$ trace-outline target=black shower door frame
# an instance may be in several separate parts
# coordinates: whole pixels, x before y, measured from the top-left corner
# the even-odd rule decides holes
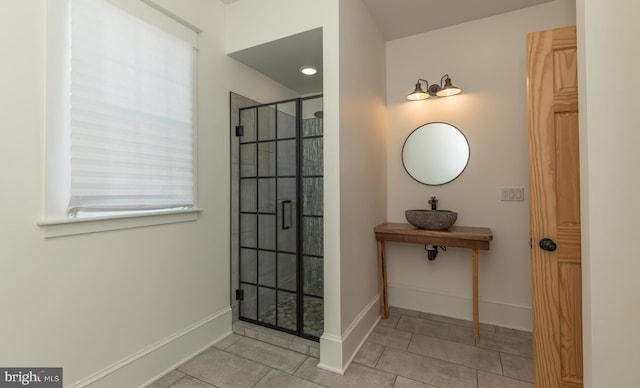
[[[320,334],[316,333],[311,334],[305,331],[305,300],[315,300],[310,306],[323,306],[323,296],[305,293],[305,272],[303,266],[304,260],[314,259],[322,260],[322,256],[305,253],[304,239],[305,217],[317,217],[321,223],[322,216],[304,214],[303,203],[303,178],[318,178],[322,181],[322,176],[303,176],[303,165],[304,139],[320,138],[324,135],[303,136],[302,101],[323,97],[318,95],[239,108],[240,125],[235,132],[240,139],[238,153],[241,165],[248,158],[243,157],[243,147],[255,153],[255,172],[243,177],[242,166],[239,175],[239,236],[238,242],[239,262],[239,289],[236,293],[240,308],[239,319],[317,341]],[[295,102],[295,136],[280,136],[280,127],[279,107]],[[285,150],[284,144],[295,140],[295,174],[280,175],[280,164],[279,151]],[[268,110],[273,107],[275,128],[266,130],[274,131],[273,138],[267,137],[262,139],[258,132],[261,127],[260,108]],[[275,174],[265,174],[260,165],[260,152],[261,144],[269,148],[272,143],[274,166],[267,166],[267,169],[273,169]],[[255,203],[250,211],[243,211],[243,185],[244,181],[255,185]],[[255,110],[255,138],[248,141],[242,141],[248,130],[243,121],[243,111]],[[295,198],[290,199],[281,198],[279,187],[284,182],[291,179],[295,181]],[[281,281],[281,277],[286,278],[292,268],[285,268],[285,262],[290,262],[290,255],[295,255],[295,291],[291,282]],[[261,204],[261,186],[268,187],[274,195],[275,203],[266,206]],[[261,231],[264,222],[260,220],[269,220],[274,229],[272,242],[261,242],[263,236],[272,234],[265,230]],[[261,277],[261,265],[271,262],[276,267],[271,269],[275,278]],[[295,234],[295,251],[285,249],[286,235]],[[255,239],[243,240],[244,227],[249,223],[248,229],[255,228]],[[292,322],[291,306],[295,306],[295,322]],[[273,188],[263,182],[273,181]],[[261,299],[265,300],[265,305],[261,305]],[[255,151],[250,148],[255,143]],[[290,301],[295,294],[295,302]]]

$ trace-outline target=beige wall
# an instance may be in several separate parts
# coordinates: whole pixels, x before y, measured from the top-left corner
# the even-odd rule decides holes
[[[388,169],[388,220],[405,223],[404,210],[428,207],[429,196],[439,197],[439,208],[458,211],[458,225],[490,227],[494,235],[490,252],[480,252],[479,283],[481,321],[527,330],[531,330],[531,320],[528,203],[528,160],[526,86],[526,33],[575,24],[574,3],[570,0],[558,0],[543,5],[388,42],[387,49]],[[471,265],[469,250],[453,249],[440,253],[436,261],[428,262],[423,247],[388,243],[389,296],[391,305],[471,320]],[[460,129],[466,136],[470,145],[470,160],[466,169],[457,180],[441,186],[426,186],[415,181],[403,170],[401,152],[404,141],[411,131],[423,124],[437,121],[448,122]],[[463,89],[463,94],[452,97],[413,102],[405,99],[420,77],[437,84],[444,73],[450,74],[454,83]],[[525,200],[521,202],[500,202],[501,186],[525,187]]]
[[[203,30],[200,36],[198,103],[198,182],[200,205],[204,210],[197,221],[82,235],[45,239],[36,223],[43,215],[45,112],[45,5],[49,0],[9,0],[0,2],[0,46],[3,50],[0,72],[2,79],[0,91],[0,175],[3,179],[0,202],[5,204],[0,221],[0,301],[3,309],[0,324],[0,366],[62,366],[66,385],[95,377],[97,372],[114,371],[111,376],[96,382],[94,386],[133,386],[144,382],[229,332],[231,328],[229,305],[229,90],[259,90],[260,97],[281,98],[288,91],[230,60],[224,53],[224,5],[218,1],[196,0],[162,0],[161,4]],[[115,365],[133,355],[133,370]]]
[[[578,13],[581,150],[581,166],[583,275],[584,359],[585,387],[630,387],[638,385],[640,360],[638,327],[640,327],[640,310],[638,306],[640,262],[637,253],[637,220],[640,210],[637,194],[640,187],[636,178],[640,159],[637,149],[640,139],[637,122],[637,113],[640,102],[636,91],[640,85],[640,53],[637,49],[637,38],[640,34],[637,16],[640,12],[640,3],[621,0],[599,2],[578,0]]]

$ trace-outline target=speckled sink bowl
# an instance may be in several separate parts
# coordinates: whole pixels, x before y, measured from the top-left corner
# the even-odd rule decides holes
[[[431,210],[422,209],[418,210],[407,210],[405,213],[406,218],[410,224],[422,229],[433,230],[442,230],[447,229],[455,223],[457,219],[457,213],[449,210]]]

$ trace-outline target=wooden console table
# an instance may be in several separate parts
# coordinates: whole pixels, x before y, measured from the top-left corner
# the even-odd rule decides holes
[[[478,279],[478,250],[489,250],[491,241],[493,237],[490,229],[481,227],[452,226],[447,230],[423,230],[406,223],[385,223],[374,227],[378,250],[379,273],[381,300],[381,313],[382,319],[388,319],[389,314],[388,308],[385,242],[396,242],[464,248],[472,249],[473,285],[473,331],[475,342],[479,339]]]

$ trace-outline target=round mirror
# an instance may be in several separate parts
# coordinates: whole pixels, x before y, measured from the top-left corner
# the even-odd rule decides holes
[[[467,140],[463,133],[455,127],[449,124],[440,122],[435,122],[422,125],[413,131],[406,139],[402,151],[402,159],[405,170],[414,180],[427,185],[440,185],[450,182],[458,177],[463,172],[467,165],[470,152]]]

